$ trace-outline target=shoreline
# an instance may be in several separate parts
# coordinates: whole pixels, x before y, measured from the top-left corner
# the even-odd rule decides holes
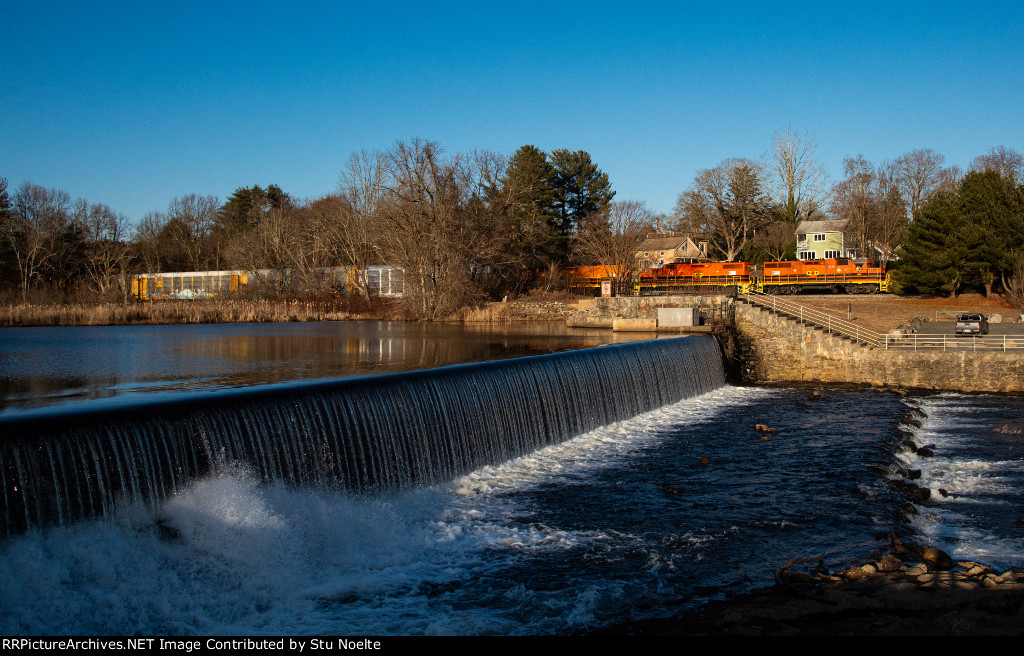
[[[0,310],[0,328],[18,327],[166,325],[229,323],[256,323],[367,320],[398,320],[398,308],[393,302],[380,302],[376,307],[356,308],[342,299],[297,299],[198,299],[119,303],[52,305],[10,304]]]
[[[776,571],[776,584],[723,600],[710,601],[697,610],[669,618],[618,624],[596,631],[592,635],[669,636],[810,636],[833,635],[880,636],[920,635],[943,636],[1019,635],[1024,632],[1024,572],[1013,570],[998,572],[980,563],[969,561],[954,562],[938,549],[908,545],[894,540],[891,554],[874,553],[868,562],[830,574],[818,571],[810,573],[789,569],[794,560]],[[820,562],[821,556],[798,561]]]
[[[595,631],[594,635],[675,636],[737,635],[742,636],[890,636],[913,635],[944,636],[1021,635],[1024,631],[1024,571],[1011,568],[1000,571],[979,561],[955,560],[938,548],[904,542],[896,536],[900,533],[895,527],[890,529],[889,553],[872,552],[866,561],[829,573],[822,564],[829,553],[791,560],[774,571],[774,584],[724,599],[711,600],[696,609],[669,618],[623,623]],[[927,504],[933,490],[912,483],[920,477],[920,470],[899,469],[892,472],[878,471],[906,502],[906,513],[916,513],[915,506]],[[929,450],[930,444],[920,448],[905,426],[918,426],[925,413],[913,404],[893,429],[903,451]]]

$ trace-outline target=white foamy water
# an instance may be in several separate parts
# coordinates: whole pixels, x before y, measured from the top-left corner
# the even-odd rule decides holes
[[[3,590],[0,629],[4,634],[363,634],[497,634],[565,631],[594,621],[593,609],[613,601],[623,591],[595,580],[583,582],[571,594],[501,577],[521,559],[615,543],[618,548],[643,548],[642,539],[603,530],[569,530],[530,522],[531,509],[516,498],[532,486],[585,479],[592,471],[616,467],[633,449],[657,442],[659,426],[702,421],[763,391],[727,388],[610,426],[497,467],[487,467],[445,485],[388,496],[375,497],[261,484],[242,469],[203,479],[165,503],[156,517],[144,511],[123,511],[113,521],[91,521],[8,539],[0,552],[0,580]]]
[[[917,483],[931,490],[932,497],[929,503],[919,507],[919,513],[911,522],[924,541],[944,549],[956,559],[981,561],[1001,569],[1024,567],[1024,513],[1018,504],[1024,483],[1024,443],[1019,435],[1008,435],[997,430],[1008,424],[1015,425],[1024,421],[1024,400],[1019,397],[984,395],[943,394],[923,398],[920,407],[927,415],[919,429],[913,430],[918,445],[934,445],[934,457],[921,457],[909,452],[901,456],[907,467],[921,469],[921,478]]]
[[[496,466],[484,467],[447,484],[377,497],[262,483],[241,468],[199,480],[152,512],[124,508],[114,519],[88,521],[14,537],[0,543],[0,630],[4,635],[115,634],[376,634],[511,635],[580,633],[613,622],[670,615],[713,598],[770,584],[773,570],[791,558],[838,550],[826,565],[833,568],[863,560],[873,548],[884,548],[898,500],[871,467],[892,462],[890,428],[907,407],[896,395],[857,390],[825,390],[820,400],[807,404],[807,389],[724,387]],[[936,458],[901,457],[904,465],[922,468],[922,484],[952,493],[918,515],[912,527],[923,542],[935,541],[959,558],[1020,565],[1020,533],[1014,533],[1012,499],[1020,494],[1019,441],[992,437],[992,428],[1021,408],[984,397],[940,395],[920,401],[929,416],[916,431],[918,443],[935,443]],[[778,429],[770,441],[761,440],[753,425],[768,422]],[[697,467],[699,456],[708,456],[712,466]]]

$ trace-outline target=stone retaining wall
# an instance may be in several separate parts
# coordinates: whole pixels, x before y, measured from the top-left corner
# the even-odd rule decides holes
[[[870,385],[972,392],[1024,392],[1024,353],[995,351],[971,352],[892,350],[865,347],[841,338],[745,304],[737,303],[735,315],[741,373],[744,380],[761,382],[774,381],[872,384]]]

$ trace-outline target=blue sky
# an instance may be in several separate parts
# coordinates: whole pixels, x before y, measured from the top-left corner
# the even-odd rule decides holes
[[[586,150],[610,178],[617,200],[640,200],[666,214],[697,172],[730,157],[761,158],[777,132],[791,128],[818,141],[818,159],[834,178],[840,178],[843,156],[861,154],[876,164],[917,148],[933,148],[964,169],[978,155],[1000,144],[1024,152],[1024,2],[871,3],[507,2],[356,3],[342,2],[36,2],[7,4],[3,12],[0,171],[12,191],[25,180],[110,206],[135,220],[185,194],[217,195],[222,201],[238,187],[274,183],[301,200],[332,193],[350,152],[381,149],[418,137],[438,142],[449,152],[489,150],[510,154],[522,145]]]

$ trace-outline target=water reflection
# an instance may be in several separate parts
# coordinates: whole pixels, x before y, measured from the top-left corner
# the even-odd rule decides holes
[[[396,322],[328,322],[318,323],[26,328],[0,329],[0,414],[9,414],[40,407],[96,402],[102,400],[129,401],[133,395],[238,387],[296,380],[341,377],[427,368],[465,362],[494,360],[650,338],[646,335],[566,327],[562,322],[523,322],[511,324],[415,324]]]

